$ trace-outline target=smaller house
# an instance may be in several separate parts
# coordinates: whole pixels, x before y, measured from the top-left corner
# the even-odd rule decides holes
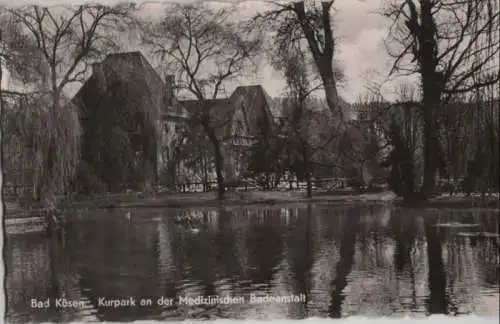
[[[224,163],[224,175],[227,182],[236,181],[244,175],[248,158],[249,149],[261,135],[262,128],[270,130],[275,129],[274,121],[276,113],[276,105],[260,84],[251,86],[240,86],[227,98],[208,100],[208,106],[211,124],[221,144]],[[206,158],[213,160],[212,146],[200,124],[190,128],[192,140],[196,139],[201,145],[199,155],[195,157],[202,161]],[[177,101],[177,105],[188,113],[190,119],[202,113],[202,105],[196,100]],[[215,173],[212,167],[206,171],[206,160],[204,169],[185,181],[196,181],[196,175],[202,176],[200,180],[207,181],[215,181]],[[190,173],[185,168],[183,174]]]

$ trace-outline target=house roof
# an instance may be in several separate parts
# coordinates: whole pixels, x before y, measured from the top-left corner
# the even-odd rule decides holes
[[[149,123],[159,119],[165,107],[165,95],[164,82],[159,76],[141,52],[140,51],[129,52],[109,54],[100,63],[96,63],[93,67],[94,71],[90,77],[79,90],[72,100],[80,109],[81,115],[84,119],[93,115],[103,108],[118,110],[122,109],[131,110],[141,110],[146,113]]]
[[[249,136],[259,136],[259,123],[266,122],[270,128],[278,111],[275,101],[269,96],[261,85],[251,85],[249,86],[241,86],[236,88],[230,98],[231,102],[235,109],[235,112],[239,108],[246,124],[247,130]]]
[[[269,111],[273,117],[280,117],[280,111],[279,106],[276,101],[272,99],[261,85],[249,85],[247,86],[240,86],[236,88],[231,97],[238,96],[242,96],[247,98],[250,103],[253,98],[258,98],[262,100],[265,105],[269,110]]]
[[[271,117],[269,120],[270,123],[277,106],[270,96],[266,93],[262,86],[258,85],[252,85],[250,86],[240,86],[236,88],[229,98],[220,98],[205,101],[207,102],[214,128],[219,131],[221,136],[225,138],[232,136],[232,123],[237,112],[242,112],[246,126],[249,136],[256,136],[258,131],[257,126],[257,121],[264,115]],[[200,112],[201,106],[199,100],[184,100],[179,102],[191,115],[195,115]]]

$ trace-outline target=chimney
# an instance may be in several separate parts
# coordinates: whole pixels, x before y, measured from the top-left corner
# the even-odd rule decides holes
[[[171,105],[173,101],[174,96],[175,76],[173,75],[166,75],[165,78],[165,99],[168,104]]]

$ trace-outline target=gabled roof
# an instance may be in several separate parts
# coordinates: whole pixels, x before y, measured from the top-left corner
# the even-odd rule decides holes
[[[257,136],[257,120],[265,114],[268,118],[268,122],[272,124],[273,111],[276,112],[276,104],[260,85],[252,85],[250,86],[241,86],[236,88],[229,98],[222,98],[207,100],[208,107],[214,128],[218,130],[219,134],[224,138],[232,137],[232,125],[236,112],[241,111],[244,117],[250,136]],[[190,115],[195,115],[200,112],[202,108],[198,100],[184,100],[178,102],[188,111]]]
[[[243,115],[247,126],[248,135],[253,136],[258,136],[259,128],[258,122],[265,122],[271,127],[274,119],[278,113],[277,106],[273,99],[269,96],[261,85],[251,85],[249,86],[241,86],[236,88],[230,98],[231,103],[234,107],[234,109],[241,109]]]
[[[140,66],[144,68],[147,74],[146,79],[151,78],[156,82],[162,85],[164,85],[163,81],[156,72],[144,56],[140,51],[134,51],[130,52],[125,52],[108,54],[102,61],[95,64],[109,68],[116,66],[121,62],[130,65]],[[86,88],[92,85],[95,81],[95,70],[89,78],[82,86],[74,97],[77,98],[82,95],[83,92],[85,92]],[[126,72],[119,69],[115,69],[115,72],[119,73]],[[149,87],[151,82],[148,82]]]
[[[99,110],[108,109],[116,111],[123,109],[130,111],[140,110],[145,113],[150,123],[159,120],[165,108],[165,86],[163,81],[140,51],[110,54],[106,56],[104,60],[94,65],[92,74],[79,90],[72,100],[80,109],[80,115],[83,120],[99,114]]]
[[[262,98],[266,106],[273,117],[279,117],[280,113],[279,105],[271,98],[261,85],[251,85],[247,86],[240,86],[236,88],[230,98],[237,96],[245,96],[249,101],[253,97]]]

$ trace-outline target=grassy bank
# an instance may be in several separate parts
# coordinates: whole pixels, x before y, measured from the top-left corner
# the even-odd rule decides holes
[[[298,203],[335,203],[358,202],[391,202],[394,198],[394,194],[387,192],[372,194],[345,195],[333,194],[323,194],[314,196],[308,199],[303,192],[275,192],[271,191],[269,192],[229,192],[223,201],[218,200],[216,193],[196,193],[174,194],[147,198],[137,202],[125,202],[120,204],[120,207],[134,208],[147,207],[155,207],[178,208],[202,206],[237,205],[268,205]]]
[[[498,194],[490,196],[485,197],[482,199],[480,195],[476,195],[466,196],[461,194],[456,196],[442,195],[437,197],[429,201],[424,207],[447,208],[488,208],[499,209],[500,207],[499,198]]]
[[[155,194],[147,195],[139,193],[104,195],[89,197],[75,197],[66,199],[58,205],[60,210],[81,210],[104,209],[127,208],[171,208],[204,207],[244,205],[266,205],[300,203],[336,203],[373,201],[371,202],[391,202],[394,198],[394,194],[387,192],[372,194],[361,194],[355,195],[351,194],[331,193],[319,193],[315,196],[311,198],[307,198],[303,192],[228,192],[224,200],[218,200],[216,192],[208,192],[204,193],[173,193]],[[30,217],[44,212],[43,208],[24,209],[12,204],[8,207],[7,218],[20,217]]]
[[[218,201],[216,192],[198,193],[168,193],[147,195],[139,193],[104,195],[89,197],[79,197],[67,198],[59,204],[60,210],[82,210],[128,208],[175,208],[255,205],[269,205],[303,203],[325,203],[332,204],[370,202],[394,203],[403,206],[392,192],[369,193],[359,194],[333,193],[317,193],[311,198],[307,198],[303,192],[282,192],[272,191],[262,192],[228,192],[224,201]],[[445,195],[434,198],[425,204],[411,207],[419,208],[499,208],[498,196],[494,197],[487,197],[484,201],[478,196],[455,196],[451,197]],[[24,209],[13,206],[7,206],[7,218],[30,217],[43,213],[43,209]]]

